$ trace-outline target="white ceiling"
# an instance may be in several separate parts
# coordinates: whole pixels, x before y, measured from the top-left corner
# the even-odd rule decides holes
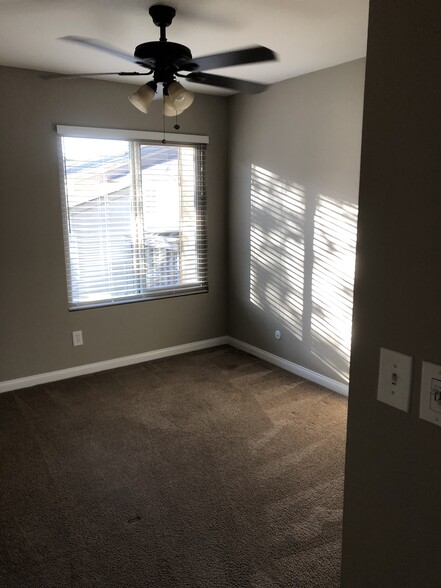
[[[259,44],[269,47],[278,54],[278,61],[213,70],[217,74],[265,83],[272,83],[363,57],[366,49],[368,9],[368,0],[173,0],[169,2],[149,0],[0,0],[0,64],[49,72],[72,73],[118,71],[131,71],[135,69],[128,62],[89,48],[59,40],[62,36],[75,35],[98,39],[129,53],[140,43],[159,40],[159,29],[153,23],[148,13],[148,7],[153,4],[166,4],[177,8],[177,14],[166,35],[169,40],[188,46],[194,57]],[[194,90],[214,94],[226,94],[231,93],[206,86],[187,84]],[[120,82],[138,83],[138,79],[115,77]]]

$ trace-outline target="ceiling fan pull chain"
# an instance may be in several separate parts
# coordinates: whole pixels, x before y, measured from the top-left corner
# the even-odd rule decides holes
[[[166,144],[166,122],[165,118],[164,109],[163,110],[163,136],[162,143],[165,144]],[[163,102],[165,101],[165,97],[163,95]]]

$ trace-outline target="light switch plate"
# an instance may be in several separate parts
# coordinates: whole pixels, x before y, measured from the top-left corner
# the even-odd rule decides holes
[[[423,361],[420,396],[420,418],[430,422],[439,426],[441,426],[441,365],[439,365]]]
[[[411,389],[413,358],[398,352],[383,348],[380,349],[380,362],[377,397],[378,400],[405,412],[409,412]]]

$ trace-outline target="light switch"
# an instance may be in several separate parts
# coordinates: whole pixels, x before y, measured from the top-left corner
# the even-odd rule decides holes
[[[409,411],[411,388],[413,358],[398,352],[383,348],[380,349],[380,361],[378,385],[377,399],[400,410],[407,412]]]
[[[420,418],[433,423],[441,427],[441,365],[439,365],[427,362],[423,362],[421,383],[420,400]]]

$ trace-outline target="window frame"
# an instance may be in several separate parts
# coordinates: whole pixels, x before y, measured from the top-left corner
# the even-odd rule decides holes
[[[92,127],[82,127],[62,125],[55,125],[58,137],[58,156],[60,172],[64,250],[65,254],[65,265],[68,305],[68,311],[75,311],[170,298],[206,293],[208,292],[208,272],[207,193],[206,147],[210,139],[204,135],[195,135],[119,129],[107,129]],[[202,174],[202,189],[197,192],[198,198],[198,205],[196,213],[198,217],[198,223],[202,226],[197,235],[197,265],[206,265],[200,283],[193,287],[173,284],[159,288],[143,288],[138,294],[123,296],[113,296],[106,299],[96,300],[90,302],[79,302],[74,300],[73,295],[74,287],[71,270],[71,261],[69,231],[69,212],[66,185],[67,176],[64,167],[64,156],[62,146],[62,137],[93,139],[106,139],[132,142],[130,149],[135,145],[140,149],[142,145],[172,145],[178,147],[200,147],[196,153],[198,163],[203,165]]]

